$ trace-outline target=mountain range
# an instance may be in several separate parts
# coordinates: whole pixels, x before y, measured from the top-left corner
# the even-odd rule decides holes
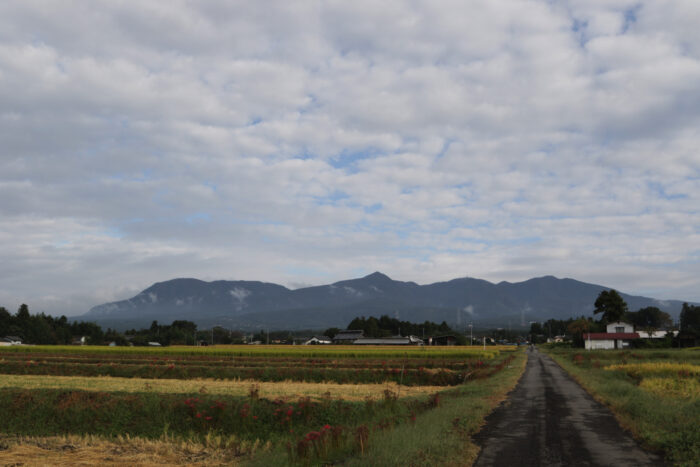
[[[529,326],[529,322],[592,315],[594,301],[600,292],[610,288],[571,279],[546,276],[515,283],[501,282],[496,284],[476,278],[462,278],[425,285],[394,280],[379,272],[361,278],[293,290],[277,284],[254,281],[217,281],[207,282],[190,278],[180,278],[154,284],[130,299],[98,305],[85,314],[76,318],[119,330],[146,327],[154,320],[166,325],[175,320],[191,320],[201,328],[217,325],[230,329],[256,330],[344,328],[354,317],[387,315],[411,322],[446,322],[461,329],[470,324],[477,328],[510,326],[515,329]],[[649,306],[655,306],[677,318],[683,302],[676,300],[662,300],[620,293],[632,311]]]

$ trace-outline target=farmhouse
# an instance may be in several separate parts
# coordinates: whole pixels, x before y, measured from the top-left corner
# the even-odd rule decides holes
[[[335,335],[332,340],[334,344],[350,344],[354,343],[358,339],[363,337],[363,330],[342,330]]]
[[[590,350],[603,349],[620,349],[628,347],[631,340],[639,339],[640,335],[635,332],[631,324],[623,322],[614,322],[607,325],[606,333],[584,333],[583,336],[585,344],[585,348]]]

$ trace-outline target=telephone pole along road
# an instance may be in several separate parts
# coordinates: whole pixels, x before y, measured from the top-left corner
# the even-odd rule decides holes
[[[494,466],[657,466],[665,464],[662,458],[641,449],[628,433],[621,428],[610,411],[595,400],[558,365],[549,357],[530,347],[528,351],[528,360],[524,374],[509,398],[486,419],[486,426],[474,438],[482,449],[475,465],[479,467]]]

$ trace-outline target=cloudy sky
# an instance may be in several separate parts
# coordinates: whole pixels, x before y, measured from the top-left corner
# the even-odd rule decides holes
[[[13,311],[25,301],[33,312],[80,314],[105,301],[127,298],[155,282],[177,277],[260,280],[296,287],[358,277],[379,270],[396,279],[427,283],[467,276],[511,282],[544,275],[570,277],[652,297],[700,300],[700,1],[554,0],[216,2],[210,1],[16,1],[0,2],[0,304]]]

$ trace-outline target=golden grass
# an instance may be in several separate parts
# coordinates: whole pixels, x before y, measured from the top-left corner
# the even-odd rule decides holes
[[[20,437],[0,435],[0,465],[45,466],[132,466],[179,465],[202,466],[237,465],[242,458],[256,452],[263,452],[270,449],[270,443],[244,441],[238,440],[234,437],[223,437],[211,436],[201,443],[171,438],[165,436],[158,440],[124,437],[109,440],[94,436],[83,436],[71,435],[52,437]]]
[[[605,370],[616,371],[623,371],[630,375],[639,377],[660,376],[672,376],[676,377],[691,376],[695,377],[700,376],[700,365],[689,363],[659,362],[648,362],[644,363],[622,364],[609,365],[604,368]]]
[[[691,378],[645,378],[640,382],[639,387],[658,396],[666,398],[672,398],[695,399],[700,398],[700,383],[697,379]]]
[[[393,382],[374,384],[307,383],[294,381],[272,382],[264,382],[252,380],[217,380],[205,379],[181,380],[128,378],[110,377],[85,377],[38,375],[3,375],[0,379],[0,388],[11,387],[15,388],[36,389],[50,388],[107,392],[142,392],[188,394],[202,393],[237,396],[247,396],[254,385],[257,389],[260,397],[271,399],[280,398],[294,400],[304,397],[318,400],[330,397],[348,400],[380,399],[384,397],[384,391],[388,389],[395,393],[399,393],[401,398],[422,396],[447,389],[440,386],[400,386]]]

